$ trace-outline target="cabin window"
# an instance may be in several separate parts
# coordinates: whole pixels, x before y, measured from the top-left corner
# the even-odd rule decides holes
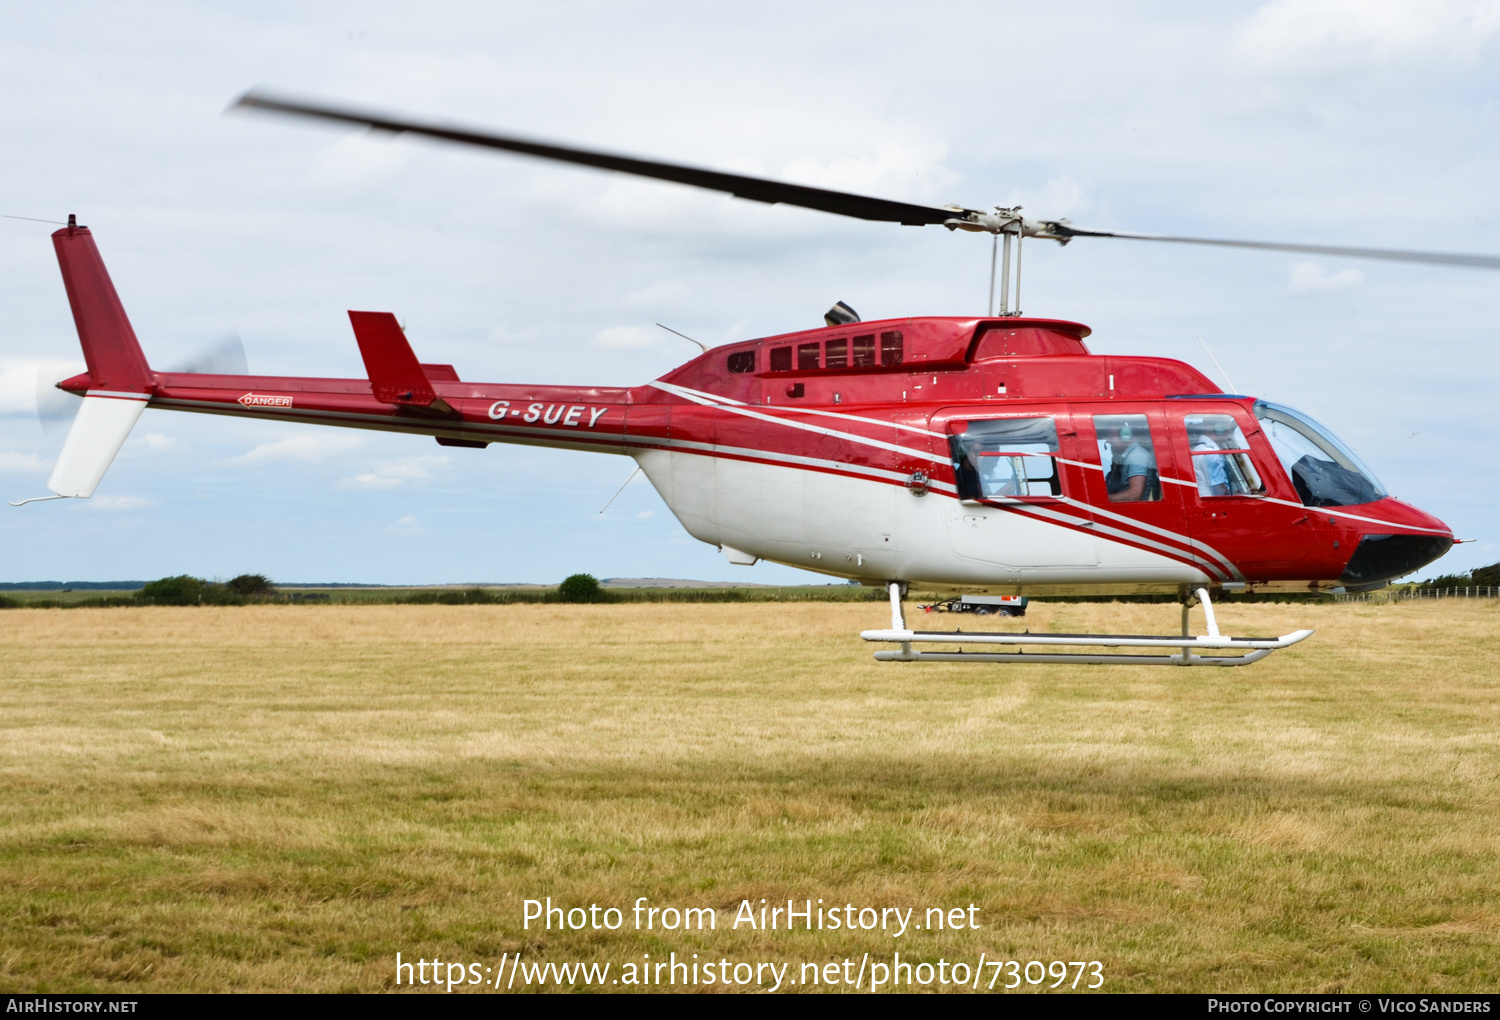
[[[1184,421],[1198,490],[1200,497],[1249,496],[1265,493],[1264,486],[1252,462],[1248,442],[1232,416],[1224,414],[1185,415]]]
[[[867,367],[874,367],[876,363],[876,356],[875,335],[854,336],[852,340],[852,366],[856,368]]]
[[[1061,496],[1061,486],[1057,463],[1059,448],[1055,423],[1051,417],[1020,418],[954,423],[963,430],[950,436],[950,448],[960,499]]]
[[[881,366],[893,366],[900,365],[903,360],[903,334],[899,331],[888,331],[880,333],[881,347]]]
[[[1255,414],[1278,457],[1286,469],[1303,504],[1310,507],[1359,505],[1383,499],[1387,494],[1372,472],[1342,443],[1318,423],[1292,409],[1264,402],[1256,402]]]
[[[1155,501],[1163,499],[1156,455],[1146,416],[1138,415],[1100,415],[1093,418],[1109,501],[1115,502],[1132,502]]]
[[[820,367],[820,344],[815,343],[797,345],[797,367],[799,371],[816,370]]]
[[[825,366],[830,369],[841,369],[848,366],[848,342],[847,338],[827,340],[825,347]]]
[[[770,372],[784,372],[792,370],[792,349],[789,345],[770,349]]]
[[[728,371],[732,373],[753,373],[755,369],[755,350],[736,352],[729,354],[727,360]]]

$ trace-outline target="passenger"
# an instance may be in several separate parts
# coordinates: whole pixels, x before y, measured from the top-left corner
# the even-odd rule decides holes
[[[1155,469],[1154,454],[1128,422],[1106,428],[1105,438],[1109,444],[1112,465],[1106,475],[1106,487],[1111,501],[1145,501],[1153,498],[1149,477]]]
[[[1012,458],[981,454],[978,459],[982,494],[986,497],[999,497],[1018,496],[1027,494],[1020,488],[1018,471],[1023,472],[1019,458]]]

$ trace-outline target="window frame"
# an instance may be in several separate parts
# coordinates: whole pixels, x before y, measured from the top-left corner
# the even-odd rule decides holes
[[[1243,422],[1235,415],[1227,410],[1209,411],[1205,410],[1181,411],[1184,439],[1187,443],[1189,459],[1195,490],[1200,499],[1253,499],[1264,498],[1268,493],[1265,470],[1256,461],[1255,452],[1245,431]],[[1202,491],[1198,473],[1198,457],[1223,456],[1227,458],[1248,458],[1250,470],[1259,484],[1259,491],[1228,492],[1222,495]],[[1244,443],[1243,447],[1196,451],[1193,447],[1192,434],[1187,419],[1194,418],[1221,418],[1229,420]],[[1234,465],[1242,477],[1245,473],[1242,466]],[[1228,478],[1229,465],[1225,465]]]
[[[1101,412],[1093,411],[1089,412],[1089,422],[1094,434],[1095,452],[1099,457],[1104,483],[1102,487],[1108,504],[1112,506],[1129,505],[1154,505],[1166,502],[1166,484],[1163,480],[1161,469],[1162,462],[1160,436],[1153,430],[1151,415],[1144,411],[1116,411]],[[1115,493],[1109,491],[1109,477],[1113,467],[1114,455],[1113,444],[1109,443],[1100,427],[1100,419],[1127,419],[1142,419],[1146,430],[1147,442],[1144,448],[1150,455],[1151,467],[1146,476],[1146,496],[1140,500],[1117,499]],[[1103,447],[1110,444],[1110,466],[1105,467]],[[1164,418],[1160,424],[1169,437],[1172,431]],[[1153,471],[1156,477],[1154,487],[1150,484]]]
[[[956,493],[962,503],[974,505],[1005,502],[1017,502],[1031,504],[1059,503],[1068,501],[1062,466],[1067,460],[1062,442],[1064,434],[1058,423],[1059,415],[1050,411],[954,418],[946,422],[950,467],[954,473]],[[1046,454],[1024,451],[1007,452],[1003,450],[996,451],[993,456],[1008,456],[1015,462],[1025,458],[1047,458],[1051,463],[1051,474],[1043,478],[1033,478],[1027,471],[1024,475],[1028,489],[1035,482],[1049,482],[1054,491],[1046,494],[1002,495],[985,495],[981,478],[976,465],[972,468],[964,468],[963,462],[967,453],[961,438],[973,425],[1009,421],[1046,421],[1052,429],[1051,452]],[[967,483],[971,476],[974,482],[972,491]]]

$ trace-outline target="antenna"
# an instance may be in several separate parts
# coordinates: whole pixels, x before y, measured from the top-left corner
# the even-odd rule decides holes
[[[1236,388],[1219,362],[1200,334],[1198,339],[1224,379],[1228,387],[1228,392],[1233,393],[1238,392]]]
[[[64,226],[72,225],[61,221],[53,221],[49,219],[45,219],[7,214],[0,214],[0,218],[5,218],[50,224]]]
[[[618,497],[642,469],[638,464],[635,470],[620,487],[600,511],[598,515],[602,515],[608,508]]]
[[[708,351],[708,347],[702,343],[690,337],[660,323],[656,323],[659,327],[684,339],[697,345],[704,354]]]

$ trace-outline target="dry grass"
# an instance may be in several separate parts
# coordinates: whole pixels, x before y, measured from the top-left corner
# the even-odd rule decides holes
[[[856,631],[885,623],[881,606],[821,604],[145,609],[8,612],[0,636],[7,679],[0,691],[0,985],[9,990],[377,990],[393,986],[394,955],[488,962],[520,947],[537,959],[623,961],[672,951],[800,962],[898,950],[914,958],[1101,959],[1110,990],[1493,990],[1499,977],[1500,605],[1453,602],[1388,606],[1241,605],[1221,610],[1226,631],[1265,634],[1316,626],[1315,638],[1245,670],[874,663]],[[917,907],[980,905],[983,930],[882,937],[830,932],[677,934],[522,931],[520,900],[548,895],[563,903],[713,905],[790,898]],[[1033,605],[1032,629],[1171,632],[1174,606]]]

